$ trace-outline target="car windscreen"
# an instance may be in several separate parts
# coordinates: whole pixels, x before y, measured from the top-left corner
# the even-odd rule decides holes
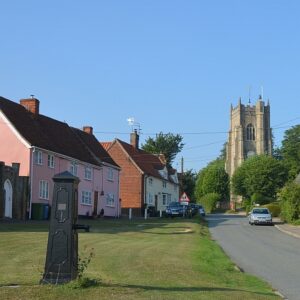
[[[256,209],[252,211],[254,212],[252,213],[257,214],[269,214],[269,211],[266,209]]]

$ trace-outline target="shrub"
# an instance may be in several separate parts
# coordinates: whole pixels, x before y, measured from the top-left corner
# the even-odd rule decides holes
[[[217,193],[209,193],[205,195],[200,199],[202,205],[204,206],[205,210],[207,213],[211,213],[215,208],[216,207],[216,203],[221,200],[221,195]]]
[[[262,205],[270,203],[274,201],[274,199],[270,197],[262,195],[263,194],[258,193],[254,193],[251,197],[251,203],[252,205],[257,204]]]
[[[285,221],[289,222],[290,223],[295,221],[299,219],[300,215],[300,185],[299,185],[294,182],[290,182],[292,183],[288,183],[284,188],[283,187],[279,194],[279,198],[281,210],[281,218]]]
[[[272,213],[272,217],[278,217],[280,215],[281,211],[281,209],[279,203],[275,202],[271,203],[270,203],[263,206],[264,207],[268,208],[271,213]]]

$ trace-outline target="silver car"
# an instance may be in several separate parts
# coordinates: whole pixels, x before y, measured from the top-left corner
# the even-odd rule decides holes
[[[272,216],[268,208],[253,208],[249,215],[249,223],[250,225],[257,224],[267,224],[271,225],[273,224],[272,220]]]

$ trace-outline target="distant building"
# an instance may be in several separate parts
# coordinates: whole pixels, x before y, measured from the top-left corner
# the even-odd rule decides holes
[[[251,104],[246,105],[242,104],[240,98],[237,107],[233,108],[231,104],[230,117],[230,127],[226,151],[226,161],[225,168],[230,177],[234,174],[235,170],[241,165],[244,160],[251,156],[263,154],[272,155],[272,132],[270,126],[270,107],[269,103],[265,104],[260,96],[255,105],[251,106]],[[231,206],[241,199],[231,193]]]
[[[130,144],[117,139],[112,142],[108,142],[102,143],[103,146],[114,160],[121,167],[120,178],[120,194],[122,206],[122,214],[127,215],[131,207],[133,215],[138,216],[142,216],[146,206],[154,213],[161,211],[165,211],[166,207],[170,202],[179,200],[179,184],[176,170],[172,168],[167,168],[165,159],[163,155],[156,155],[139,149],[139,134],[135,131],[131,133]]]
[[[19,175],[29,177],[29,192],[28,216],[32,217],[32,208],[41,205],[51,205],[52,201],[53,185],[52,179],[54,175],[65,171],[69,171],[80,180],[78,191],[78,214],[86,216],[99,215],[103,208],[105,216],[118,216],[120,211],[119,194],[119,176],[120,168],[99,143],[93,134],[93,127],[85,126],[82,130],[71,127],[67,124],[40,114],[39,109],[39,100],[35,98],[23,99],[18,104],[0,96],[0,160],[7,165],[14,163],[19,163]],[[11,203],[13,208],[15,204]]]

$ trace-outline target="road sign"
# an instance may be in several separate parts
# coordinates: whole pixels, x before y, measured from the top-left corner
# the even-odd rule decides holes
[[[180,198],[179,201],[182,202],[190,202],[190,200],[186,193],[184,192]]]

